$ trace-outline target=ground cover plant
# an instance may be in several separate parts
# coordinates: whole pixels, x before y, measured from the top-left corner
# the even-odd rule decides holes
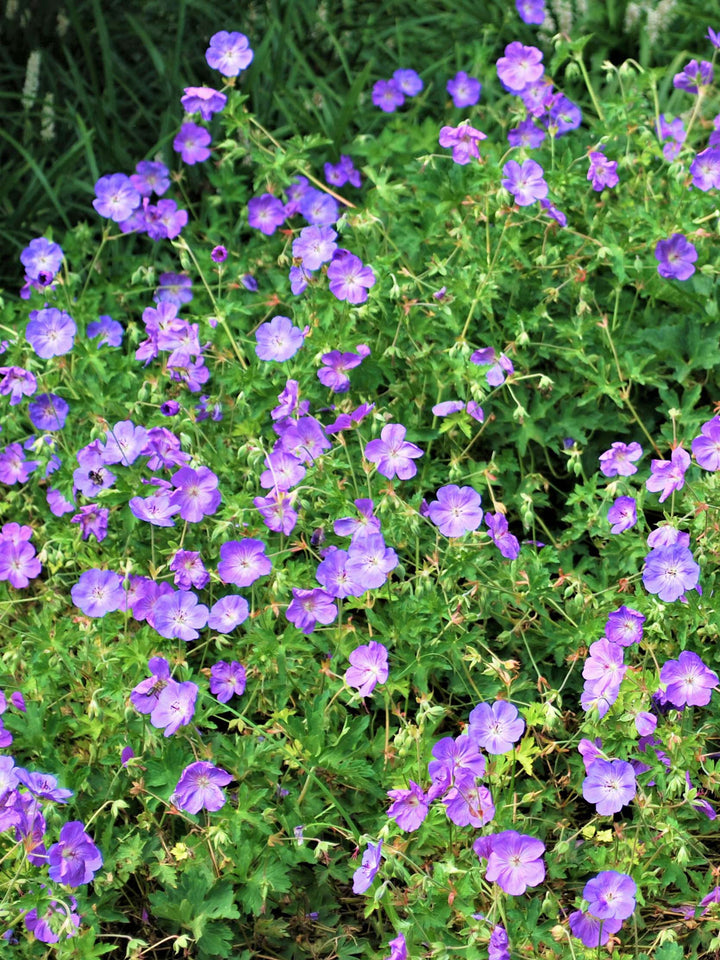
[[[323,132],[289,136],[267,126],[244,92],[257,40],[238,23],[220,24],[205,45],[205,72],[177,93],[174,137],[164,153],[138,158],[134,169],[101,171],[84,222],[31,239],[18,258],[19,294],[4,294],[0,378],[0,619],[4,634],[0,745],[0,917],[6,952],[17,957],[490,957],[712,957],[719,950],[720,852],[715,810],[719,777],[717,569],[720,449],[716,246],[720,158],[714,66],[720,38],[714,30],[671,71],[630,62],[589,67],[587,35],[542,37],[542,2],[517,2],[516,37],[475,65],[439,76],[417,52],[358,91],[358,133],[337,144]]]

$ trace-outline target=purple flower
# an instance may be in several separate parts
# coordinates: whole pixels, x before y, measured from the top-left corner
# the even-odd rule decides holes
[[[108,315],[101,315],[98,321],[94,321],[88,324],[87,329],[87,334],[88,338],[93,339],[100,336],[97,346],[101,347],[105,345],[113,347],[117,347],[121,345],[123,337],[123,328],[121,324],[113,319]]]
[[[582,113],[579,107],[562,94],[553,94],[550,110],[549,118],[547,122],[549,129],[554,136],[559,136],[578,127],[582,120]]]
[[[365,851],[363,854],[361,866],[356,869],[353,875],[353,894],[360,894],[365,893],[371,885],[378,871],[382,861],[382,839],[376,844],[368,843]]]
[[[214,114],[223,110],[227,102],[227,95],[212,88],[204,87],[189,87],[184,89],[184,95],[181,99],[181,104],[186,113],[191,114],[199,112],[203,121],[209,121]]]
[[[26,330],[26,338],[39,358],[46,359],[66,354],[72,350],[74,345],[74,337],[77,331],[76,325],[70,314],[53,307],[32,311]]]
[[[359,189],[361,185],[361,179],[359,171],[356,170],[350,157],[346,155],[341,155],[340,160],[337,164],[333,164],[326,162],[324,166],[325,178],[328,184],[338,187],[344,186],[347,182]]]
[[[492,836],[492,845],[487,865],[485,879],[489,882],[495,882],[507,893],[514,896],[522,895],[528,887],[536,886],[542,882],[545,876],[545,867],[542,857],[545,851],[545,846],[542,841],[531,836],[521,834],[513,830],[507,830]]]
[[[81,921],[77,909],[77,902],[73,896],[67,898],[69,904],[60,904],[52,899],[44,914],[39,915],[36,907],[25,913],[24,922],[27,930],[40,942],[51,944],[59,943],[61,934],[67,939],[75,936],[80,926]]]
[[[683,234],[674,233],[670,238],[658,241],[655,250],[655,256],[658,261],[658,273],[665,278],[686,281],[695,271],[694,263],[697,259],[697,252],[693,244],[689,242]]]
[[[32,424],[36,429],[44,431],[51,431],[63,429],[69,411],[69,407],[66,401],[58,395],[51,393],[38,394],[28,406],[28,411]]]
[[[237,595],[229,595],[219,599],[211,608],[207,624],[209,628],[223,634],[229,634],[239,625],[245,621],[249,615],[249,606],[244,597]]]
[[[430,793],[438,794],[457,784],[485,775],[486,760],[479,750],[478,746],[469,735],[463,735],[457,738],[445,737],[434,744],[431,752],[434,759],[428,764],[428,772],[433,784]]]
[[[607,518],[608,522],[612,524],[610,534],[619,534],[631,528],[636,524],[637,520],[636,500],[632,497],[626,496],[622,496],[615,499],[608,512]]]
[[[536,161],[528,159],[521,164],[513,160],[507,162],[503,168],[504,178],[501,185],[513,195],[518,206],[528,206],[541,199],[547,197],[549,187],[543,177],[543,169]]]
[[[345,250],[339,249],[335,251],[327,270],[330,290],[337,299],[346,301],[355,305],[363,303],[368,299],[368,289],[374,286],[376,282],[376,277],[371,267],[364,265],[358,257]]]
[[[389,945],[391,952],[389,957],[385,958],[385,960],[407,960],[407,948],[404,934],[399,933],[397,937],[390,941]]]
[[[7,580],[16,590],[28,587],[30,579],[34,579],[39,576],[42,570],[41,563],[36,556],[35,547],[26,541],[15,542],[4,537],[0,537],[0,581]]]
[[[544,4],[544,0],[515,0],[516,9],[522,21],[527,24],[534,25],[542,25],[546,16],[546,12]]]
[[[158,197],[165,193],[170,185],[169,172],[164,163],[153,161],[139,161],[136,166],[136,173],[130,176],[131,183],[141,196],[150,197],[154,192]]]
[[[623,920],[610,919],[601,921],[597,918],[578,910],[571,913],[568,919],[570,928],[574,936],[582,941],[587,948],[596,948],[607,943],[611,934],[617,933],[621,929]]]
[[[220,546],[220,555],[221,559],[218,565],[218,574],[223,581],[241,587],[249,586],[262,576],[269,574],[272,568],[271,560],[265,555],[265,545],[262,541],[251,538],[246,538],[241,541],[227,541]]]
[[[458,71],[453,79],[448,81],[446,87],[448,94],[452,97],[455,108],[461,108],[475,105],[479,100],[481,93],[482,86],[479,80],[470,76],[464,71]]]
[[[269,322],[261,324],[256,331],[256,353],[260,360],[282,362],[293,357],[303,345],[305,333],[299,328],[294,326],[288,317],[276,316]]]
[[[582,789],[583,796],[586,801],[595,804],[598,815],[611,815],[618,812],[635,797],[637,789],[635,771],[630,763],[616,759],[608,760],[596,759],[588,765]]]
[[[635,724],[638,734],[642,737],[652,736],[657,726],[657,717],[648,712],[639,712],[635,718]]]
[[[31,240],[26,248],[20,253],[20,259],[25,269],[26,276],[29,281],[42,281],[44,286],[50,282],[58,272],[62,263],[63,257],[63,250],[58,244],[48,240],[44,236]]]
[[[668,123],[664,114],[661,114],[658,121],[658,127],[657,131],[660,141],[670,138],[671,142],[667,144],[663,147],[663,154],[668,163],[676,159],[686,138],[686,133],[682,118],[678,117]]]
[[[76,584],[71,589],[71,595],[73,602],[88,617],[104,617],[108,612],[112,612],[120,609],[124,602],[125,596],[120,575],[111,570],[104,570],[93,568],[83,573]]]
[[[500,925],[496,925],[493,929],[488,944],[488,960],[510,960],[509,945],[509,939],[506,931],[504,927]],[[516,3],[523,3],[528,4],[531,0],[516,0]]]
[[[209,46],[206,51],[206,61],[211,68],[216,69],[225,77],[234,77],[249,66],[253,58],[254,54],[249,45],[249,40],[244,34],[237,32],[229,32],[224,30],[216,33],[211,37]]]
[[[141,197],[128,176],[119,173],[101,177],[95,184],[96,199],[92,203],[98,215],[120,223],[128,219],[141,202]]]
[[[533,149],[539,146],[546,137],[546,132],[536,125],[531,116],[529,117],[515,128],[508,131],[508,141],[512,147],[526,147]],[[550,201],[542,201],[543,205]]]
[[[479,828],[492,821],[495,815],[495,808],[490,792],[487,787],[475,784],[474,779],[471,775],[456,779],[455,785],[450,788],[443,800],[448,818],[458,826],[471,826]]]
[[[539,49],[531,46],[525,46],[516,40],[505,47],[504,56],[497,61],[497,74],[502,84],[512,93],[518,94],[529,84],[533,83],[543,76],[542,53]]]
[[[227,248],[222,245],[218,245],[212,248],[211,255],[211,259],[216,263],[220,264],[224,262],[227,258],[228,254]]]
[[[300,213],[310,225],[327,226],[335,222],[339,216],[339,208],[336,200],[329,194],[322,190],[309,187],[305,192],[300,202]]]
[[[643,454],[642,447],[636,441],[628,445],[621,442],[613,442],[609,450],[600,455],[600,472],[607,477],[619,476],[630,476],[638,471],[633,461],[638,460]]]
[[[398,564],[398,558],[394,550],[386,546],[381,534],[366,534],[353,537],[348,554],[348,559],[346,563],[346,571],[353,581],[364,590],[378,588],[386,582],[388,575]]]
[[[191,277],[186,275],[170,273],[160,274],[158,287],[154,295],[155,303],[167,303],[174,304],[178,307],[193,300]]]
[[[388,817],[394,818],[401,829],[411,832],[419,828],[426,817],[429,809],[429,798],[416,782],[409,780],[409,789],[400,789],[387,791],[389,797],[394,801],[387,812]]]
[[[672,451],[671,461],[653,459],[651,463],[651,475],[646,482],[646,488],[650,491],[654,492],[663,491],[658,502],[663,503],[670,494],[683,488],[685,474],[691,462],[689,454],[679,446]]]
[[[130,695],[130,700],[140,714],[151,714],[157,704],[160,693],[171,679],[168,661],[161,657],[154,657],[149,660],[148,665],[151,675],[134,687]]]
[[[708,668],[697,654],[687,650],[681,652],[678,659],[665,661],[660,673],[660,682],[666,685],[665,697],[675,707],[679,709],[686,705],[693,706],[704,706],[710,702],[712,691],[719,683],[717,674]]]
[[[187,642],[198,638],[200,629],[206,626],[208,618],[208,608],[204,605],[198,603],[197,597],[193,592],[186,590],[178,590],[159,598],[155,606],[154,615],[154,627],[161,636],[168,638],[177,638]]]
[[[693,59],[684,67],[683,71],[674,75],[673,80],[673,85],[676,89],[680,89],[693,94],[699,93],[699,88],[711,85],[713,81],[713,68],[711,63],[703,60],[699,64],[697,60]]]
[[[226,771],[206,761],[199,761],[191,764],[184,769],[172,795],[171,799],[177,808],[191,814],[197,814],[202,808],[212,812],[220,810],[227,800],[221,788],[228,785],[234,778]]]
[[[101,456],[105,464],[121,464],[128,467],[143,453],[147,440],[148,432],[144,427],[135,425],[129,420],[116,423],[112,428],[106,430],[106,444]]]
[[[360,365],[365,358],[370,354],[370,349],[363,344],[357,347],[358,352],[342,352],[334,350],[322,355],[321,359],[323,366],[317,373],[319,379],[323,385],[337,393],[347,392],[350,386],[350,380],[346,372]]]
[[[360,696],[365,697],[371,695],[376,685],[385,683],[389,675],[387,647],[378,642],[372,640],[369,644],[356,647],[348,656],[351,666],[346,672],[345,681],[349,686],[357,688]]]
[[[188,590],[192,587],[202,589],[209,581],[209,574],[204,566],[199,552],[192,551],[177,550],[167,568],[175,573],[174,584],[184,590]]]
[[[180,130],[173,141],[173,149],[181,155],[183,161],[190,165],[207,160],[210,155],[209,145],[212,140],[208,130],[189,121],[182,124]]]
[[[500,512],[493,514],[489,512],[485,514],[485,521],[488,528],[488,532],[492,540],[498,548],[502,556],[508,559],[516,559],[520,553],[520,545],[516,537],[509,532],[508,523],[507,518]]]
[[[624,647],[637,643],[643,638],[643,624],[646,617],[638,611],[624,605],[609,614],[605,627],[605,635],[609,641]]]
[[[496,700],[492,705],[482,702],[473,709],[469,716],[468,735],[482,748],[492,755],[504,754],[512,750],[515,744],[522,737],[525,727],[525,722],[519,715],[516,706],[504,700]]]
[[[178,506],[181,518],[193,523],[201,521],[204,516],[213,514],[220,505],[222,497],[218,488],[218,478],[210,469],[204,466],[200,466],[196,470],[190,467],[181,467],[171,478],[172,485],[176,488],[170,496],[170,506]]]
[[[592,916],[602,920],[624,920],[630,917],[634,911],[636,906],[635,896],[637,891],[637,887],[634,881],[629,875],[613,870],[608,870],[600,873],[586,884],[583,891],[583,899],[588,902],[588,911]]]
[[[416,95],[422,91],[423,87],[423,81],[415,70],[407,68],[399,68],[394,71],[392,80],[394,80],[403,94],[408,97]]]
[[[356,581],[347,569],[347,563],[349,559],[349,555],[347,551],[331,547],[316,570],[316,578],[326,592],[334,598],[343,598],[349,596],[359,596],[365,591],[365,587]]]
[[[261,515],[267,527],[271,530],[288,535],[294,528],[298,517],[297,513],[293,508],[295,493],[281,491],[274,489],[268,497],[255,497],[253,503]]]
[[[311,225],[302,229],[299,235],[293,242],[292,247],[293,257],[301,258],[303,268],[308,271],[318,270],[325,263],[331,260],[334,252],[337,248],[336,240],[337,234],[330,226]]]
[[[673,602],[683,595],[686,591],[697,587],[699,579],[700,569],[689,548],[681,546],[671,546],[651,550],[645,558],[645,565],[642,576],[644,585],[648,592],[657,595],[665,602]]]
[[[690,172],[692,176],[692,185],[705,192],[711,189],[720,187],[720,148],[713,146],[697,154],[690,166]]]
[[[486,138],[486,134],[470,125],[469,121],[464,121],[456,128],[444,125],[439,132],[439,145],[445,148],[452,148],[453,161],[460,165],[466,165],[474,158],[479,158],[478,143]]]
[[[481,507],[481,496],[472,487],[466,486],[461,488],[453,484],[440,487],[437,492],[437,499],[431,502],[428,507],[428,515],[430,519],[439,529],[440,533],[447,537],[459,537],[468,532],[476,530],[481,524],[483,517],[483,511]]]
[[[169,679],[160,692],[155,706],[150,715],[151,724],[158,729],[164,729],[164,737],[171,737],[181,726],[189,724],[194,715],[198,689],[197,685],[189,681],[180,683]]]
[[[272,235],[285,220],[286,216],[285,208],[281,201],[268,192],[260,196],[250,199],[248,203],[248,221],[250,226],[258,229],[266,235]]]
[[[592,181],[593,190],[599,192],[606,188],[610,188],[614,187],[618,184],[619,180],[617,173],[617,161],[611,161],[607,159],[602,151],[598,150],[589,152],[590,165],[587,176],[587,179]]]
[[[514,366],[508,357],[503,352],[498,355],[494,347],[488,347],[475,350],[470,358],[471,362],[479,366],[491,366],[486,375],[486,379],[489,385],[493,387],[501,385],[505,380],[507,375],[514,373]]]
[[[404,103],[405,97],[398,84],[394,78],[389,80],[379,80],[374,84],[372,92],[372,98],[373,104],[385,112],[393,112]]]
[[[336,619],[338,611],[333,598],[320,588],[306,589],[292,588],[293,599],[286,609],[286,618],[305,634],[309,634],[313,632],[317,623],[327,625]]]
[[[80,512],[71,518],[71,522],[80,524],[81,531],[83,540],[88,540],[91,535],[95,537],[98,542],[102,542],[105,538],[107,534],[109,511],[107,508],[102,508],[94,504],[81,506]]]
[[[601,694],[615,687],[619,687],[628,669],[624,662],[623,647],[610,641],[605,636],[599,640],[592,643],[589,648],[589,655],[583,667],[583,677],[593,682],[592,684],[594,693]]]
[[[81,821],[72,821],[64,824],[60,832],[59,842],[51,846],[48,852],[49,876],[53,881],[75,887],[89,883],[93,880],[94,874],[103,864],[102,854],[86,832]]]
[[[433,415],[439,417],[446,417],[465,409],[466,404],[462,401],[454,401],[450,400],[435,404],[432,408]]]
[[[701,425],[701,435],[692,440],[692,452],[699,466],[706,470],[714,472],[720,470],[720,417],[717,416]]]
[[[378,472],[383,476],[392,479],[396,476],[401,480],[411,479],[417,472],[417,467],[413,461],[423,455],[423,451],[416,445],[405,440],[406,428],[400,424],[388,424],[381,430],[381,438],[370,441],[365,447],[365,457],[370,461],[376,464]]]
[[[219,703],[226,703],[235,695],[240,696],[244,693],[246,686],[246,671],[242,664],[236,661],[226,662],[221,660],[212,666],[210,673],[210,692],[217,697]]]

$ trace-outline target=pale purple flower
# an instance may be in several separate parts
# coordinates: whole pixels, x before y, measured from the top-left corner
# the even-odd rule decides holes
[[[359,596],[365,591],[365,587],[356,581],[346,568],[349,555],[347,551],[331,547],[316,570],[316,578],[325,591],[334,598],[343,598],[349,596]]]
[[[261,486],[266,489],[275,489],[283,491],[287,491],[302,481],[305,476],[306,471],[300,460],[280,447],[264,459],[266,468],[261,474],[259,480]]]
[[[408,955],[406,941],[405,937],[403,933],[399,933],[398,936],[389,942],[389,946],[391,951],[390,956],[383,960],[407,960]]]
[[[191,114],[199,112],[203,121],[209,121],[214,114],[223,110],[227,102],[227,95],[212,88],[204,87],[189,87],[184,89],[184,95],[181,99],[181,104],[186,113]]]
[[[53,307],[49,307],[41,310],[35,310],[30,313],[30,318],[26,328],[26,338],[37,355],[43,359],[48,359],[66,354],[72,350],[74,345],[74,338],[77,331],[76,324],[70,315],[66,312]]]
[[[504,178],[501,185],[512,194],[518,206],[528,206],[548,196],[548,186],[543,176],[544,170],[536,161],[529,159],[520,164],[513,160],[507,162],[503,168]]]
[[[14,542],[3,537],[0,540],[0,581],[7,580],[15,589],[22,589],[28,586],[30,579],[34,579],[40,575],[42,568],[33,545],[26,541]]]
[[[179,507],[179,514],[182,519],[192,523],[200,522],[204,516],[214,514],[223,499],[218,488],[218,477],[207,467],[201,466],[196,469],[185,466],[179,469],[171,478],[172,485],[175,489],[170,496],[170,505]]]
[[[697,60],[693,59],[686,65],[682,71],[674,75],[673,80],[673,85],[676,89],[680,89],[693,94],[699,93],[699,88],[711,85],[713,81],[713,68],[711,63],[703,60],[699,64]]]
[[[317,375],[322,384],[337,393],[347,392],[350,386],[350,379],[347,375],[347,371],[360,365],[365,358],[370,354],[370,349],[363,344],[357,347],[357,353],[334,350],[322,355],[321,359],[323,366],[318,370]]]
[[[374,84],[372,92],[372,102],[384,112],[394,112],[398,107],[403,105],[405,97],[398,84],[394,78],[389,80],[379,80]]]
[[[336,222],[339,216],[339,209],[337,201],[327,192],[314,188],[308,188],[303,195],[300,204],[300,213],[310,225],[327,226]]]
[[[66,939],[72,938],[76,935],[81,923],[80,916],[77,912],[77,902],[74,897],[69,896],[66,903],[59,904],[56,900],[51,900],[44,914],[39,915],[35,906],[24,915],[24,923],[27,930],[40,942],[54,944],[59,942],[61,935]]]
[[[636,730],[641,737],[649,736],[653,734],[657,726],[657,717],[652,713],[641,711],[635,717],[635,722]]]
[[[330,261],[337,247],[336,243],[337,233],[330,226],[311,225],[302,229],[298,237],[294,239],[292,247],[293,257],[302,259],[302,265],[305,270],[312,271],[319,269],[323,263]]]
[[[338,249],[334,253],[327,269],[330,290],[337,299],[346,301],[355,305],[363,303],[368,299],[368,289],[374,286],[376,282],[376,277],[371,267],[364,265],[360,259],[346,250]]]
[[[643,624],[646,617],[635,609],[623,605],[608,615],[604,632],[608,640],[623,647],[629,646],[640,641],[643,635]]]
[[[511,92],[516,94],[522,91],[528,84],[533,83],[543,76],[542,53],[539,49],[531,46],[525,46],[517,40],[506,46],[503,56],[497,62],[497,74],[502,84]]]
[[[102,508],[95,504],[88,504],[80,507],[80,512],[71,518],[71,523],[76,523],[80,525],[83,540],[88,540],[91,535],[95,537],[98,542],[102,542],[105,538],[107,534],[109,511],[107,508]]]
[[[14,366],[10,367],[0,367],[0,395],[10,395],[10,406],[15,406],[19,404],[24,396],[30,396],[34,394],[37,388],[37,380],[31,372],[20,367]]]
[[[268,497],[255,497],[252,502],[262,517],[267,527],[271,530],[287,535],[294,529],[298,516],[293,507],[296,495],[292,492],[286,492],[273,489]]]
[[[194,715],[198,689],[197,685],[189,681],[178,683],[170,678],[160,692],[157,701],[150,715],[151,724],[158,729],[164,729],[164,737],[171,737],[181,726],[189,724]]]
[[[630,917],[635,910],[636,902],[637,885],[629,875],[613,870],[603,871],[586,883],[583,892],[583,899],[588,902],[588,911],[592,916],[604,921],[609,919],[622,921]]]
[[[667,660],[660,671],[660,682],[666,685],[665,697],[675,707],[679,709],[686,705],[691,706],[706,706],[710,701],[712,692],[719,682],[717,674],[708,668],[697,654],[686,650],[679,654],[678,660]]]
[[[46,284],[52,280],[59,270],[63,259],[63,252],[60,246],[44,237],[39,237],[30,241],[20,254],[20,259],[25,269],[26,276],[29,281],[41,281]]]
[[[475,105],[480,98],[482,86],[479,80],[470,76],[464,71],[458,71],[453,79],[448,81],[446,87],[447,92],[452,97],[455,108],[461,108]]]
[[[181,155],[183,161],[190,165],[207,160],[210,155],[209,145],[211,141],[210,133],[204,128],[189,121],[182,124],[180,130],[173,141],[173,149]]]
[[[588,948],[596,948],[604,945],[608,942],[610,935],[616,933],[621,929],[623,920],[608,919],[603,921],[579,910],[571,913],[568,919],[572,934]]]
[[[455,785],[451,787],[443,800],[448,818],[458,826],[472,826],[478,829],[490,822],[495,817],[495,808],[490,791],[485,786],[476,784],[473,777],[470,775],[456,779]]]
[[[717,416],[701,425],[701,435],[692,440],[692,452],[699,466],[706,470],[715,472],[720,470],[720,417]]]
[[[486,134],[470,125],[469,121],[464,121],[457,127],[443,126],[440,131],[439,138],[439,145],[445,148],[452,148],[453,161],[460,165],[466,165],[473,159],[479,159],[478,143],[486,138]]]
[[[691,164],[689,169],[692,179],[693,186],[705,192],[720,187],[720,149],[716,146],[711,146],[696,155]]]
[[[617,759],[610,760],[596,759],[587,766],[587,774],[583,782],[582,791],[584,799],[589,803],[595,804],[597,813],[604,816],[617,813],[636,796],[637,787],[634,769],[630,763]]]
[[[433,415],[439,417],[446,417],[465,409],[465,403],[462,401],[454,401],[450,400],[435,404],[432,408]]]
[[[567,216],[550,202],[546,199],[542,199],[539,204],[543,210],[549,217],[557,222],[563,228],[567,226]]]
[[[509,950],[509,939],[506,931],[504,927],[500,925],[495,925],[488,942],[488,960],[511,960]],[[530,0],[516,0],[516,3],[523,3],[527,4]]]
[[[358,517],[346,517],[340,518],[334,522],[333,529],[336,535],[340,536],[361,537],[373,533],[380,533],[381,528],[379,519],[373,515],[374,503],[369,499],[357,499],[353,502],[358,510]]]
[[[285,221],[286,215],[285,207],[281,201],[269,193],[265,193],[259,197],[254,197],[248,201],[248,221],[250,226],[259,230],[267,236],[274,234],[278,227]]]
[[[369,889],[378,871],[382,861],[382,839],[376,844],[368,843],[367,847],[363,854],[361,866],[356,869],[353,875],[353,892],[355,895],[364,893]]]
[[[87,329],[87,334],[88,338],[92,339],[100,337],[97,344],[98,348],[105,345],[113,347],[117,347],[122,344],[123,334],[123,328],[121,324],[108,315],[101,315],[98,320],[88,324]]]
[[[353,537],[348,553],[348,559],[346,563],[346,571],[353,581],[365,590],[378,588],[385,583],[390,572],[397,566],[399,561],[394,549],[387,547],[381,534],[366,534]]]
[[[169,170],[162,162],[152,161],[141,161],[136,164],[136,173],[130,176],[131,183],[141,196],[150,197],[154,192],[158,197],[165,193],[170,185]]]
[[[157,703],[160,693],[170,679],[170,671],[168,661],[161,657],[153,657],[147,662],[151,675],[134,687],[130,695],[130,700],[140,714],[151,714]]]
[[[545,877],[545,866],[542,858],[546,848],[543,842],[531,836],[521,834],[514,830],[506,830],[493,836],[485,877],[488,882],[495,882],[507,893],[514,896],[522,895],[527,888],[539,885]]]
[[[514,373],[514,366],[508,357],[503,353],[498,354],[494,347],[486,347],[474,351],[470,358],[471,362],[479,366],[489,366],[490,368],[486,373],[486,378],[488,385],[495,387],[500,385],[505,381],[506,376]]]
[[[378,472],[389,479],[396,477],[401,480],[411,479],[417,472],[417,467],[413,461],[423,455],[422,449],[412,443],[405,440],[406,428],[400,424],[388,424],[381,430],[381,438],[370,441],[365,447],[365,457],[371,462],[376,463]]]
[[[410,832],[418,829],[426,817],[429,809],[429,799],[418,784],[410,780],[408,789],[399,789],[387,791],[389,797],[394,801],[387,812],[388,817],[394,818],[401,829]]]
[[[589,655],[584,664],[582,674],[585,679],[592,681],[593,692],[597,695],[605,693],[611,688],[618,687],[626,673],[628,668],[623,661],[623,647],[610,641],[605,637],[592,643],[589,648]]]
[[[529,117],[515,128],[508,131],[508,141],[511,146],[516,147],[526,147],[530,149],[536,148],[542,143],[546,136],[546,132],[536,125],[531,116]],[[541,201],[543,204],[550,201]]]
[[[697,587],[699,579],[700,569],[689,549],[682,546],[671,546],[652,550],[645,558],[645,565],[642,576],[644,585],[648,592],[656,594],[665,602],[673,602],[682,596],[686,591]]]
[[[223,581],[241,587],[249,586],[262,576],[269,574],[272,568],[272,563],[265,553],[265,545],[262,541],[251,538],[246,538],[241,541],[227,541],[220,546],[220,555],[221,559],[218,565],[218,574]]]
[[[211,666],[210,677],[210,692],[217,697],[219,703],[227,703],[234,695],[241,696],[246,688],[246,672],[244,666],[237,661],[226,662],[222,660]]]
[[[519,542],[515,536],[509,532],[508,521],[504,514],[498,512],[494,514],[489,512],[485,514],[485,522],[488,528],[488,532],[492,540],[499,550],[502,556],[508,559],[516,559],[520,553],[520,546]]]
[[[260,360],[282,362],[293,357],[303,345],[305,333],[299,328],[294,326],[289,317],[275,316],[271,321],[261,324],[256,331],[256,353]]]
[[[517,708],[512,704],[503,700],[495,700],[492,705],[482,702],[475,707],[469,715],[468,736],[487,752],[494,755],[510,752],[522,736],[525,728],[525,722],[519,715]]]
[[[428,772],[433,784],[430,792],[438,795],[461,781],[472,780],[485,774],[486,761],[472,737],[468,735],[462,735],[456,738],[445,737],[434,744],[431,752],[434,759],[428,764]]]
[[[384,684],[389,676],[387,647],[378,642],[372,641],[368,644],[357,647],[350,653],[348,658],[351,664],[345,674],[345,681],[348,686],[357,688],[360,696],[365,697],[370,695],[378,683]]]
[[[697,251],[693,244],[689,242],[683,234],[673,233],[670,238],[658,241],[655,250],[655,257],[658,261],[658,273],[665,278],[686,281],[695,271],[694,263],[697,259]]]
[[[207,624],[209,628],[223,634],[229,634],[239,625],[245,621],[249,615],[249,606],[245,598],[239,595],[229,595],[219,599],[211,608]]]
[[[95,190],[96,198],[93,202],[93,206],[99,215],[119,223],[128,219],[132,213],[141,203],[141,196],[132,183],[129,177],[124,174],[118,173],[101,177],[95,184]]]
[[[621,476],[629,476],[637,472],[637,466],[633,463],[642,456],[643,450],[639,443],[635,442],[628,445],[622,442],[614,442],[609,449],[599,456],[600,472],[606,477]]]
[[[293,599],[286,609],[286,618],[305,634],[309,634],[313,632],[317,624],[328,625],[336,619],[338,611],[333,597],[320,588],[306,589],[292,588]]]
[[[355,169],[352,159],[349,156],[341,154],[340,160],[337,164],[333,164],[326,162],[324,166],[325,178],[328,183],[338,187],[344,186],[348,182],[357,188],[361,187],[361,177],[359,171]]]
[[[206,61],[211,68],[216,69],[225,77],[235,77],[251,63],[255,52],[250,48],[248,39],[243,33],[222,30],[214,34],[210,40],[210,44],[206,51]]]
[[[630,529],[636,524],[637,520],[636,500],[632,497],[626,496],[622,496],[615,499],[608,512],[607,518],[611,526],[611,534],[618,534]]]
[[[671,461],[653,459],[651,463],[651,475],[646,482],[646,488],[650,491],[655,492],[662,491],[659,502],[664,502],[670,494],[683,488],[685,475],[691,461],[690,455],[679,446],[672,451]]]
[[[83,572],[78,581],[71,589],[71,596],[74,604],[88,617],[103,617],[109,612],[113,612],[120,609],[124,602],[125,596],[120,575],[111,570],[103,570],[95,568]]]
[[[582,120],[582,113],[579,107],[562,94],[558,93],[553,95],[547,125],[553,135],[558,137],[570,131],[579,127]]]
[[[401,91],[406,97],[414,96],[421,92],[423,88],[423,81],[415,70],[407,68],[399,68],[394,71],[393,78]]]
[[[69,411],[69,406],[63,398],[53,393],[44,393],[37,395],[33,401],[28,405],[28,413],[34,427],[39,430],[47,431],[63,430]]]
[[[106,432],[106,442],[102,457],[105,464],[121,464],[128,467],[143,453],[147,440],[147,431],[144,427],[135,425],[129,419],[117,423]]]
[[[546,16],[546,12],[544,4],[544,0],[515,0],[516,9],[522,21],[527,24],[534,25],[542,25]]]
[[[153,298],[156,303],[170,303],[179,307],[193,300],[192,287],[192,279],[188,276],[183,274],[165,273],[160,275],[158,288],[156,290]],[[142,318],[145,319],[145,313]]]
[[[606,188],[611,188],[617,186],[619,179],[617,172],[617,161],[611,161],[607,159],[601,149],[589,153],[590,166],[587,175],[587,179],[592,181],[593,190],[599,192]]]
[[[197,639],[199,635],[198,631],[206,626],[209,612],[206,606],[198,603],[197,597],[192,591],[184,590],[178,590],[159,598],[155,605],[153,626],[160,635],[167,638],[177,638],[187,642]]]
[[[72,821],[64,824],[60,831],[59,842],[51,846],[48,852],[49,876],[55,882],[75,887],[89,883],[93,880],[94,874],[103,865],[103,858],[98,848],[85,830],[82,821]]]
[[[206,761],[198,761],[191,764],[184,769],[172,795],[171,800],[177,808],[191,814],[197,814],[202,809],[214,812],[221,809],[227,800],[221,788],[228,785],[234,778],[226,771]]]
[[[466,486],[461,488],[454,484],[450,484],[439,488],[437,492],[437,499],[428,504],[428,515],[430,519],[445,537],[459,537],[478,528],[482,522],[483,516],[483,511],[481,507],[481,496],[472,487]]]
[[[193,551],[177,550],[167,567],[175,573],[174,584],[184,590],[188,590],[192,587],[202,589],[209,581],[209,575],[203,563],[199,552]]]

